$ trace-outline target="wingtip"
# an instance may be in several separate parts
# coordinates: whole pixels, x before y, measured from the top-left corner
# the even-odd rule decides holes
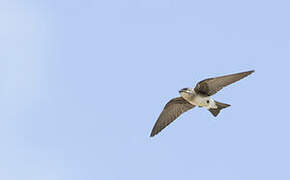
[[[255,72],[255,70],[246,71],[249,72],[247,73],[251,74]]]
[[[155,134],[152,132],[151,131],[150,138],[151,138],[155,136],[157,134]]]
[[[251,70],[249,71],[241,72],[244,74],[249,75],[255,72],[255,70]]]

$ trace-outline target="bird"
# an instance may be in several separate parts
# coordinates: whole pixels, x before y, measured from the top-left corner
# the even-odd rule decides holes
[[[177,97],[170,100],[165,106],[154,125],[150,135],[151,138],[156,135],[176,119],[183,113],[197,106],[205,108],[215,117],[219,114],[221,110],[232,105],[219,102],[214,100],[211,96],[215,94],[223,88],[233,83],[238,81],[255,72],[254,70],[232,74],[210,78],[205,79],[197,83],[194,88],[184,88],[179,91],[180,97]]]

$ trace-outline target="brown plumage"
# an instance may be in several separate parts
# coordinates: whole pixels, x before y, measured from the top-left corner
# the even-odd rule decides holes
[[[230,105],[214,101],[216,106],[210,107],[204,105],[200,105],[193,101],[192,100],[196,97],[201,97],[205,99],[208,104],[210,102],[206,97],[212,96],[224,87],[233,83],[249,75],[255,71],[246,71],[248,72],[243,72],[229,75],[221,76],[213,78],[209,78],[199,82],[194,89],[192,88],[184,88],[179,92],[185,92],[190,94],[186,94],[191,98],[182,97],[178,97],[171,100],[166,104],[164,108],[154,126],[150,135],[151,137],[157,134],[177,118],[183,113],[195,107],[195,105],[206,107],[215,117],[219,114],[220,110],[230,106]]]
[[[216,101],[215,102],[216,106],[217,104],[217,108],[213,109],[212,108],[208,110],[212,113],[212,115],[216,117],[220,112],[221,110],[230,106],[231,105],[223,103]]]
[[[167,126],[183,113],[191,109],[196,106],[191,104],[181,97],[177,97],[169,101],[164,108],[154,126],[151,133],[151,137],[157,134],[163,129]]]
[[[196,85],[195,90],[198,93],[203,94],[209,96],[213,95],[223,88],[224,87],[233,83],[249,75],[255,71],[252,71],[254,70],[250,71],[239,73],[223,76],[212,78],[206,79],[202,81],[201,81]]]

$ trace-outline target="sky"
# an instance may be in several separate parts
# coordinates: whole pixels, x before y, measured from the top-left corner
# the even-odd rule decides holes
[[[284,180],[290,179],[290,148],[289,141],[290,133],[289,104],[290,30],[290,1],[284,0],[269,1],[255,0],[232,1],[226,0],[215,1],[211,0],[200,1],[184,0],[109,0],[105,1],[81,0],[0,0],[0,7],[0,137],[0,179],[11,180],[150,180],[160,179],[239,180],[275,179]],[[233,106],[223,110],[216,119],[207,110],[199,108],[186,112],[154,138],[149,137],[152,128],[164,106],[171,98],[179,96],[178,90],[185,87],[194,87],[197,82],[206,78],[245,71],[253,69],[257,72],[221,91],[212,98]]]

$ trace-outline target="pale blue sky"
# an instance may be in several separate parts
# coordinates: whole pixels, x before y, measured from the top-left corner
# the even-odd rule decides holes
[[[47,1],[25,0],[0,0],[0,108],[0,179],[7,180],[150,180],[158,179],[209,180],[274,180],[290,180],[290,147],[289,143],[290,131],[289,105],[290,51],[290,1],[278,0],[274,1],[256,0],[231,1],[227,0],[214,1],[170,0],[110,0],[104,1],[82,0],[53,0]],[[213,98],[233,106],[223,110],[216,119],[206,110],[198,108],[188,112],[154,138],[149,138],[150,131],[167,101],[177,96],[180,88],[193,86],[200,80],[214,76],[244,71],[254,69],[256,73],[222,91]]]

